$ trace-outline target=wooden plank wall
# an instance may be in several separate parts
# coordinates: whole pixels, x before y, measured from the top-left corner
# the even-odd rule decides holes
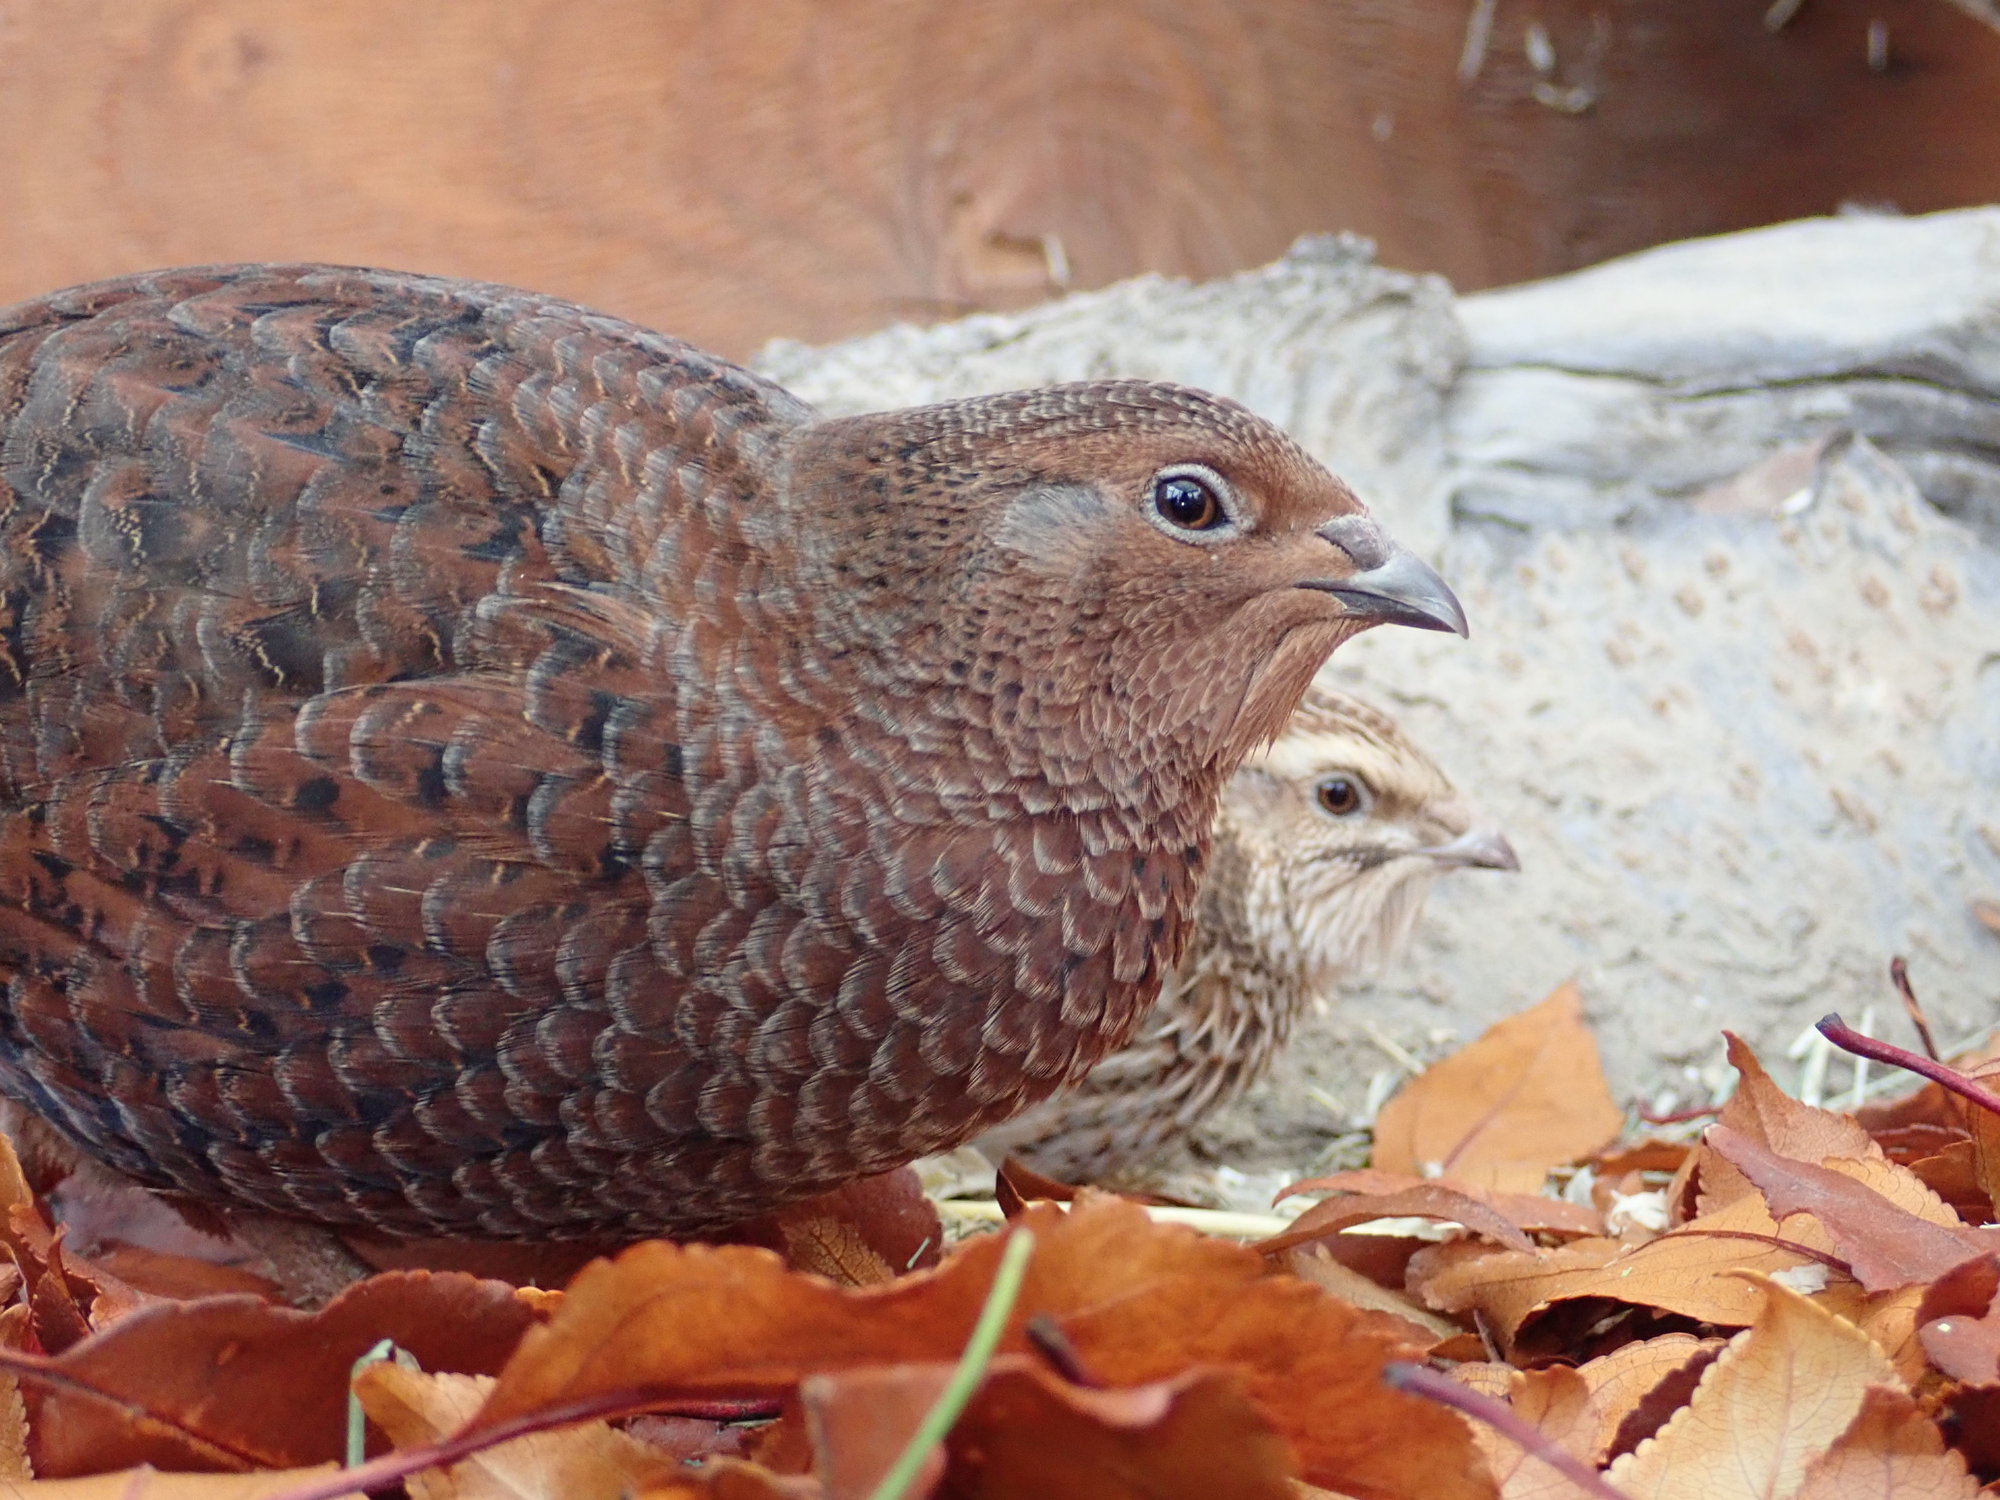
[[[1013,305],[1150,269],[1201,277],[1268,260],[1300,232],[1350,228],[1377,238],[1384,259],[1473,287],[1549,274],[1656,241],[1829,210],[1853,198],[1915,211],[2000,197],[2000,35],[1942,0],[1804,0],[1780,31],[1766,29],[1763,0],[597,0],[0,0],[0,300],[150,265],[253,258],[355,261],[510,281],[572,296],[742,355],[774,333],[821,340],[890,322]],[[1487,12],[1492,28],[1476,69],[1464,66],[1468,20]]]

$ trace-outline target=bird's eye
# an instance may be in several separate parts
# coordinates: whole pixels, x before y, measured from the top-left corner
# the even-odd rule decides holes
[[[1177,529],[1196,532],[1212,530],[1228,520],[1228,514],[1214,488],[1202,478],[1183,473],[1163,476],[1154,481],[1151,503],[1159,517]]]
[[[1315,789],[1317,802],[1328,813],[1337,817],[1351,816],[1362,810],[1366,801],[1366,793],[1358,780],[1345,776],[1332,776],[1321,781]]]

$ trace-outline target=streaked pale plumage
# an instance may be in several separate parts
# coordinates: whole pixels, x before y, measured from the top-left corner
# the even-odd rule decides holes
[[[1385,714],[1346,694],[1315,687],[1277,743],[1245,764],[1224,793],[1195,939],[1133,1042],[1101,1063],[1078,1085],[1005,1124],[982,1142],[990,1151],[1020,1155],[1038,1169],[1066,1180],[1093,1180],[1139,1163],[1241,1094],[1270,1068],[1311,999],[1393,957],[1410,938],[1435,875],[1455,866],[1517,869],[1514,851],[1497,831],[1480,826],[1439,767]]]

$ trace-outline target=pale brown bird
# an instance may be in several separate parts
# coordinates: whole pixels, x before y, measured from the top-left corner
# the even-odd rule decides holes
[[[840,420],[685,344],[565,303],[503,288],[347,268],[249,266],[165,272],[80,288],[0,313],[0,1085],[117,1172],[185,1197],[399,1234],[589,1237],[713,1228],[964,1140],[1074,1078],[1129,1035],[1182,950],[1220,790],[1244,755],[1277,732],[1333,646],[1382,620],[1464,631],[1458,604],[1430,569],[1391,543],[1350,492],[1273,426],[1212,395],[1133,380],[1074,385]]]
[[[1436,875],[1463,866],[1517,871],[1516,853],[1496,829],[1479,825],[1440,768],[1388,715],[1349,695],[1315,686],[1275,745],[1247,760],[1223,794],[1194,938],[1132,1042],[1098,1064],[1083,1080],[990,1133],[980,1144],[992,1155],[1017,1154],[1038,1170],[1067,1181],[1096,1182],[1139,1167],[1261,1079],[1287,1044],[1301,1014],[1338,984],[1375,969],[1407,944]]]

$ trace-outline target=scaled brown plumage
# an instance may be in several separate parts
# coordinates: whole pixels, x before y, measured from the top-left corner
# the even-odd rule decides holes
[[[1350,493],[1272,426],[1213,396],[1135,381],[1073,386],[826,421],[781,390],[676,341],[531,293],[403,275],[308,266],[178,270],[83,288],[0,313],[0,1085],[118,1172],[181,1195],[403,1234],[600,1235],[707,1229],[965,1139],[1076,1076],[1128,1035],[1182,946],[1219,790],[1246,752],[1278,730],[1329,649],[1380,619],[1463,629],[1449,591],[1383,537]]]

